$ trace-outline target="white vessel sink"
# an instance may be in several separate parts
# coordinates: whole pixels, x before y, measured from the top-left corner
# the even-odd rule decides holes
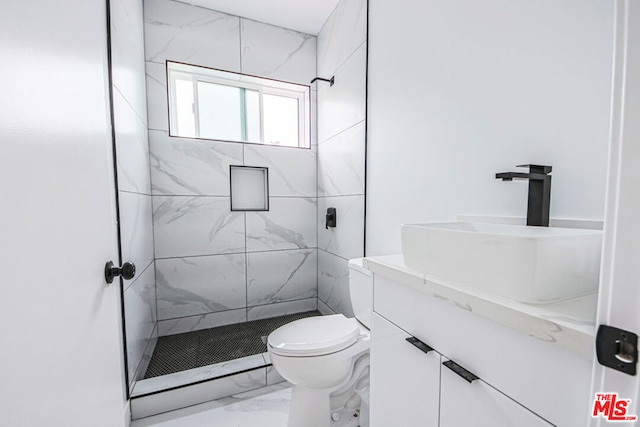
[[[410,224],[402,226],[402,249],[405,266],[452,283],[493,293],[525,303],[544,304],[589,294],[596,292],[598,288],[602,239],[602,232],[598,230],[521,226],[485,223],[474,223],[459,222],[434,224]]]

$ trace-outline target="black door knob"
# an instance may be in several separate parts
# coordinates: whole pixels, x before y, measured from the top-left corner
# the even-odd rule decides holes
[[[115,277],[122,276],[126,280],[130,280],[135,276],[136,270],[135,264],[130,262],[126,262],[120,267],[116,267],[112,261],[108,261],[105,266],[105,279],[107,283],[112,283]]]

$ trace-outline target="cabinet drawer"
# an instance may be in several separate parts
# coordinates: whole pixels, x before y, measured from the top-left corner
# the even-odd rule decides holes
[[[454,305],[446,300],[428,296],[413,288],[396,283],[378,274],[374,274],[374,311],[406,331],[426,342],[444,356],[454,360],[477,375],[489,384],[554,424],[570,427],[583,427],[589,418],[591,362],[551,344],[529,336],[496,322],[481,317],[473,313],[473,307]]]
[[[405,340],[412,336],[374,313],[373,318],[371,345],[371,371],[370,378],[371,384],[370,427],[400,426],[405,427],[438,427],[440,375],[440,355],[435,351],[425,352]]]
[[[463,426],[486,427],[548,427],[552,425],[546,421],[498,391],[480,379],[469,382],[443,365],[441,375],[441,386],[440,427],[456,427]]]

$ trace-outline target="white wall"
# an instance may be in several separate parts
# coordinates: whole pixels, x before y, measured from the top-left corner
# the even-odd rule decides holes
[[[400,253],[400,224],[414,222],[454,221],[457,215],[526,216],[527,186],[526,181],[502,182],[494,178],[496,172],[514,170],[516,164],[535,163],[553,166],[551,218],[603,220],[611,89],[613,4],[605,0],[494,0],[490,1],[462,0],[396,1],[370,0],[369,103],[367,161],[367,255]]]
[[[0,54],[4,59],[0,70],[3,92],[0,103],[0,178],[2,182],[0,218],[0,263],[3,272],[0,305],[0,360],[2,367],[0,386],[0,426],[124,426],[125,408],[121,338],[119,287],[104,282],[104,262],[117,257],[114,181],[108,92],[106,4],[103,0],[66,0],[61,2],[6,0],[0,4]]]
[[[365,0],[341,0],[326,22],[318,36],[318,75],[325,78],[336,77],[334,86],[324,83],[318,83],[318,269],[318,287],[319,309],[324,313],[339,312],[353,317],[348,288],[348,259],[364,256],[364,176],[365,136],[367,4]],[[337,228],[325,229],[325,216],[328,207],[335,207],[337,211]]]

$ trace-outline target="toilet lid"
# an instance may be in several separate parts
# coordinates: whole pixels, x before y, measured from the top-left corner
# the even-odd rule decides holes
[[[276,354],[286,356],[317,356],[336,352],[348,347],[357,341],[360,330],[358,322],[347,318],[341,314],[311,317],[294,321],[275,330],[268,337],[268,343],[271,351]]]

